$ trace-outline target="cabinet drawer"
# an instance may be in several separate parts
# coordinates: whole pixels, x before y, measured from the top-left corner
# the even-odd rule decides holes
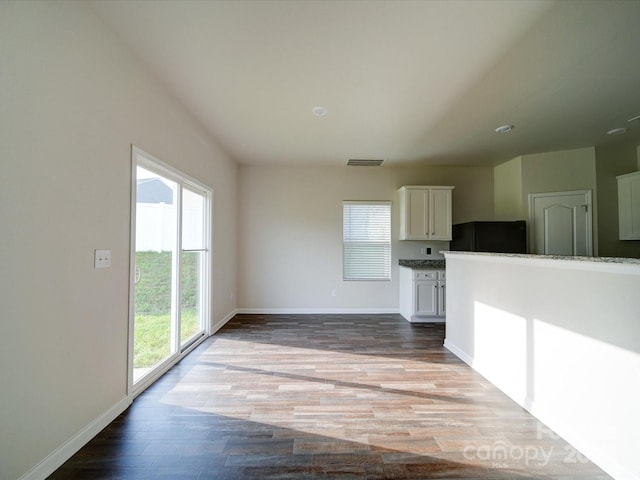
[[[417,280],[436,280],[437,278],[437,271],[414,271],[414,279]]]

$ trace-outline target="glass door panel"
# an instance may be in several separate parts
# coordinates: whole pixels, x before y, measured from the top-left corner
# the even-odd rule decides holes
[[[176,352],[175,331],[176,318],[175,283],[177,264],[177,222],[178,184],[155,173],[138,166],[136,172],[137,176],[136,201],[135,281],[134,294],[134,356],[133,360],[134,384]]]
[[[182,252],[181,257],[182,272],[181,281],[181,299],[180,312],[181,326],[180,333],[181,347],[188,345],[193,338],[203,333],[201,318],[201,270],[202,252]]]
[[[206,279],[205,273],[206,249],[206,197],[185,187],[182,191],[182,232],[181,273],[180,284],[181,288],[180,315],[181,322],[180,337],[181,348],[188,346],[193,340],[204,333],[204,306]]]

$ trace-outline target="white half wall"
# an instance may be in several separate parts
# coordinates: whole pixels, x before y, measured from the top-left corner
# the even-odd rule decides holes
[[[447,320],[445,346],[457,355],[616,479],[640,479],[640,415],[637,410],[640,400],[640,263],[608,263],[585,260],[560,260],[531,256],[519,257],[490,254],[447,253]]]
[[[66,1],[1,2],[0,10],[0,281],[0,479],[43,478],[128,405],[127,372],[131,164],[131,145],[136,145],[214,189],[213,262],[213,325],[218,326],[235,307],[236,261],[236,165],[92,11],[86,2]],[[112,267],[99,270],[93,267],[94,248],[112,250]]]

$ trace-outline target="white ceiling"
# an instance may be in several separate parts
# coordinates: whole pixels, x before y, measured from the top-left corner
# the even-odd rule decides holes
[[[456,0],[393,1],[271,0],[217,1],[93,0],[93,7],[238,162],[250,164],[307,164],[344,165],[349,158],[384,159],[386,164],[494,165],[525,154],[628,141],[640,142],[640,120],[629,124],[628,119],[640,115],[640,1]],[[611,128],[628,126],[629,133],[612,138],[605,133]],[[507,123],[516,125],[512,133],[499,135],[493,129]],[[314,106],[325,106],[329,113],[319,118],[311,113]]]

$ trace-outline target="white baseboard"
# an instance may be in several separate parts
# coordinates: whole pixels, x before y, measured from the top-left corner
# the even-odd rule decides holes
[[[473,362],[473,358],[468,355],[462,350],[453,344],[445,338],[443,346],[446,348],[467,364],[472,368],[474,368]]]
[[[81,430],[73,437],[55,450],[35,466],[19,478],[19,480],[44,480],[50,475],[108,425],[130,406],[131,402],[130,397],[125,397]]]
[[[428,317],[412,316],[408,321],[411,323],[416,323],[425,324],[429,323],[436,324],[442,324],[446,323],[446,319],[443,317]]]
[[[131,405],[134,397],[130,396],[124,398],[81,430],[73,437],[55,450],[35,466],[19,478],[19,480],[44,480],[63,464],[87,443],[114,420]],[[212,326],[211,334],[216,332],[239,312],[234,309],[221,320]]]
[[[243,314],[327,314],[399,314],[399,309],[395,308],[310,308],[239,308],[236,313]]]
[[[213,325],[210,332],[210,336],[214,334],[219,330],[227,323],[237,314],[239,313],[238,309],[234,309],[219,321]]]

